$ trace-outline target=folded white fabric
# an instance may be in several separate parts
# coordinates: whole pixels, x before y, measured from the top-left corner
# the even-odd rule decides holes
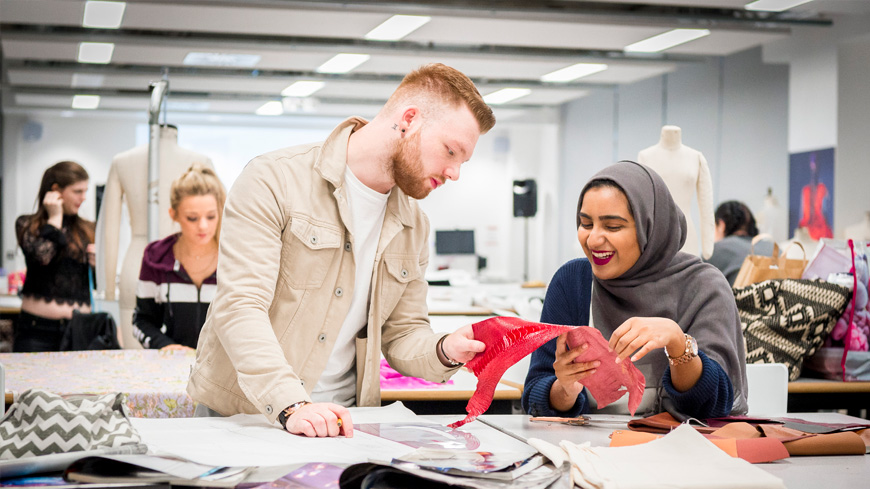
[[[591,447],[586,443],[580,445],[564,440],[559,444],[567,454],[571,464],[572,482],[583,489],[701,488],[710,489],[722,488],[785,489],[782,480],[739,458],[733,458],[718,448],[689,426],[682,425],[664,437],[644,444],[626,447]]]

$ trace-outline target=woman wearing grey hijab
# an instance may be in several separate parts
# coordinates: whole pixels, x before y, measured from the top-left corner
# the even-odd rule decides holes
[[[580,194],[577,216],[578,237],[587,259],[571,260],[555,274],[547,293],[540,321],[553,324],[588,325],[591,303],[592,325],[601,331],[620,361],[632,361],[646,377],[646,389],[638,414],[666,411],[700,419],[746,412],[745,350],[736,304],[727,279],[715,268],[696,257],[679,251],[686,239],[686,221],[660,176],[648,167],[624,160],[601,171],[588,182]],[[578,415],[594,407],[581,382],[595,373],[598,362],[572,363],[585,346],[567,349],[565,334],[538,349],[533,354],[523,396],[524,408],[533,415]]]

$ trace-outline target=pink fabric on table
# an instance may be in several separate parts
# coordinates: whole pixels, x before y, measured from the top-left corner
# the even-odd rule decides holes
[[[380,389],[391,390],[424,389],[437,388],[444,385],[452,385],[454,381],[450,380],[443,384],[442,383],[432,382],[420,378],[404,376],[389,365],[386,359],[381,359],[380,368]]]

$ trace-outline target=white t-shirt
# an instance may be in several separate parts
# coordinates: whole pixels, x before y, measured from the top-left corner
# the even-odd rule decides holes
[[[356,387],[355,338],[367,323],[370,291],[374,261],[385,215],[387,201],[390,193],[382,194],[366,186],[348,168],[344,174],[344,179],[351,216],[351,232],[354,238],[355,278],[350,308],[339,333],[325,369],[313,391],[311,397],[316,402],[330,402],[346,406],[352,405],[355,401]]]

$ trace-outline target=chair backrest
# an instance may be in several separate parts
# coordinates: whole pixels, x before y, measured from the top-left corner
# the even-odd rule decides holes
[[[778,363],[771,364],[746,364],[746,372],[748,387],[748,416],[768,416],[781,415],[787,413],[788,381],[788,369],[784,364]]]

